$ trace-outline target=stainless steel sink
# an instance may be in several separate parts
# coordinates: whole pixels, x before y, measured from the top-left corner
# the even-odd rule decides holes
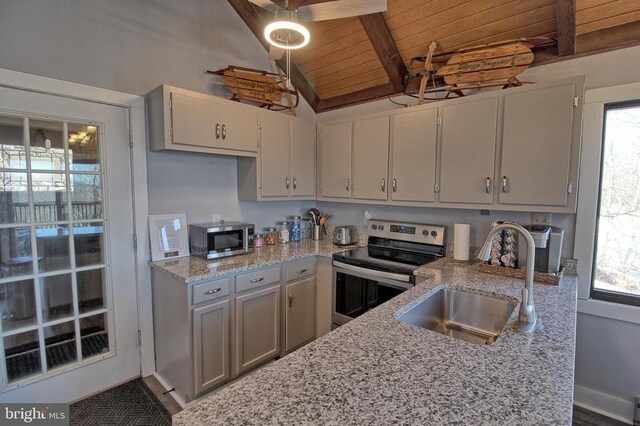
[[[508,301],[447,288],[442,288],[398,318],[402,322],[427,329],[475,344],[493,344],[501,333],[517,304]]]

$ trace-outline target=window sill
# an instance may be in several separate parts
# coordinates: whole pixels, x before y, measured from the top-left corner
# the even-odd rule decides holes
[[[640,307],[592,299],[578,299],[577,308],[577,312],[611,319],[633,323],[640,324]]]

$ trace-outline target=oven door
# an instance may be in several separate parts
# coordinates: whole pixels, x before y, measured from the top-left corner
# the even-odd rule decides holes
[[[332,322],[337,325],[342,325],[381,304],[389,300],[414,286],[412,281],[413,277],[405,274],[395,273],[370,269],[340,262],[333,260]]]

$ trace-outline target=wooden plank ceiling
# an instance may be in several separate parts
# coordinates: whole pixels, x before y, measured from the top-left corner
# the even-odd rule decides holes
[[[410,66],[412,58],[425,55],[432,40],[436,40],[438,44],[437,52],[522,37],[547,36],[558,40],[557,49],[537,55],[534,63],[546,63],[579,55],[583,55],[640,44],[640,0],[388,0],[388,8],[384,13],[359,17],[317,22],[307,24],[311,34],[311,43],[304,48],[292,52],[292,81],[316,112],[342,107],[402,93],[405,73],[415,71]],[[258,38],[266,45],[262,37],[262,29],[270,18],[269,14],[245,0],[228,0]],[[328,0],[290,0],[291,8]]]

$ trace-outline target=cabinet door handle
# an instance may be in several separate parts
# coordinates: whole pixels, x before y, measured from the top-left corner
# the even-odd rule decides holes
[[[382,192],[385,192],[386,184],[386,182],[385,178],[382,178],[381,181],[381,188]]]
[[[293,189],[296,189],[297,187],[297,181],[295,177],[293,177]]]
[[[348,192],[349,190],[349,181],[348,177],[345,181],[345,187]]]
[[[292,307],[293,302],[293,298],[291,294],[290,293],[288,300],[289,298],[289,302],[288,306],[291,307]]]
[[[258,277],[260,278],[251,279],[250,282],[253,283],[257,283],[262,281],[265,279],[262,277]]]
[[[218,124],[216,124],[215,131],[215,138],[218,139],[220,138],[220,125]]]
[[[290,185],[290,180],[288,176],[286,177],[285,178],[286,189],[289,189]]]
[[[490,193],[491,191],[491,181],[490,177],[487,177],[486,180],[485,187],[485,191],[486,193]]]
[[[296,273],[298,274],[302,274],[306,272],[307,272],[307,268],[302,268],[304,269],[297,270]]]
[[[392,181],[392,188],[393,192],[397,192],[397,179],[394,178]]]
[[[507,192],[508,180],[507,176],[503,176],[502,179],[502,192],[505,193]]]
[[[215,289],[209,290],[204,292],[205,295],[209,295],[214,294],[222,290],[220,289],[222,288],[217,288]]]
[[[222,139],[225,140],[226,138],[226,134],[227,134],[226,130],[226,126],[224,123],[222,126],[222,133],[221,131]]]

